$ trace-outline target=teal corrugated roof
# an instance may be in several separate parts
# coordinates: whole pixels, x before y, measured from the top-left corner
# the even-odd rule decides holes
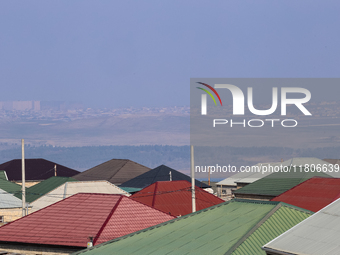
[[[77,180],[71,177],[63,177],[53,176],[37,184],[26,189],[26,200],[29,204],[52,190],[67,182],[73,181],[77,181]],[[20,194],[16,196],[20,198],[21,198],[21,194]]]
[[[256,236],[251,235],[269,218],[269,226],[264,226],[261,230],[271,238],[283,233],[280,228],[275,234],[270,232],[270,226],[274,224],[285,225],[285,221],[292,221],[292,225],[299,218],[305,218],[301,216],[295,216],[294,214],[304,214],[308,215],[312,212],[303,211],[288,206],[286,207],[295,212],[290,214],[287,210],[282,210],[281,217],[278,215],[271,219],[279,209],[285,204],[272,202],[245,200],[234,200],[211,207],[153,227],[119,238],[83,251],[74,254],[112,254],[112,250],[117,254],[136,254],[141,255],[176,254],[230,254],[241,246],[244,251],[246,245],[257,246],[254,248],[248,248],[249,252],[253,250],[261,250],[261,246],[266,243],[265,239],[256,238]],[[249,244],[242,244],[251,237]],[[293,217],[293,220],[287,219],[285,217]],[[245,254],[257,254],[257,253],[242,253]]]
[[[139,188],[127,187],[122,187],[120,186],[118,187],[129,193],[137,192],[141,190],[143,188]]]
[[[326,177],[330,177],[330,175],[323,173],[313,172],[303,172],[305,171],[300,172],[300,168],[296,168],[296,172],[292,171],[292,172],[285,173],[277,172],[262,178],[250,184],[249,184],[242,188],[235,191],[234,190],[234,194],[245,194],[260,195],[277,196],[288,190],[305,181],[315,176]]]

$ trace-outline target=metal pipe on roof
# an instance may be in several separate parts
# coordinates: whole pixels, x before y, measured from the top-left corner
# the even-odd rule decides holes
[[[195,191],[195,185],[194,168],[194,148],[192,144],[191,147],[191,175],[192,191],[192,212],[196,212],[196,208]]]

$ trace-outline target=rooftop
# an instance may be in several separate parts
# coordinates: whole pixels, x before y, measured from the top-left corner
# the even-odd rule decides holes
[[[56,165],[57,172],[57,176],[71,177],[79,173],[78,171],[61,165],[41,158],[34,159],[25,159],[25,175],[26,181],[44,180],[50,177],[54,176],[54,166]],[[15,159],[10,161],[0,164],[0,169],[6,171],[8,178],[8,180],[13,181],[21,181],[22,177],[22,166],[21,159]]]
[[[76,175],[74,178],[80,181],[106,180],[114,184],[118,185],[131,179],[150,170],[149,168],[127,159],[112,159]]]
[[[152,184],[138,192],[132,195],[131,198],[135,200],[143,203],[157,209],[170,214],[174,216],[182,216],[188,214],[192,212],[192,199],[191,184],[187,181],[160,181]],[[198,187],[197,186],[195,190],[196,202],[196,210],[201,210],[214,205],[219,204],[225,201],[209,193]]]
[[[232,200],[158,225],[157,225],[102,244],[92,248],[78,252],[77,254],[95,255],[108,254],[114,250],[118,254],[136,254],[140,255],[173,254],[240,254],[266,254],[261,249],[262,245],[271,240],[311,215],[311,212],[294,207],[283,203],[273,202],[266,202],[246,200]]]
[[[339,198],[340,198],[340,178],[330,178],[314,177],[307,180],[289,190],[271,200],[274,201],[279,201],[291,204],[314,212],[318,211]]]
[[[164,165],[161,165],[157,167],[134,178],[128,181],[121,184],[120,186],[124,187],[143,188],[144,188],[158,181],[169,181],[170,179],[170,171],[171,173],[171,178],[173,181],[184,180],[191,182],[191,177],[188,176],[176,170]],[[202,188],[206,188],[211,187],[206,184],[197,180],[196,179],[195,184],[196,186]]]
[[[339,213],[340,209],[340,199],[338,199],[299,224],[285,232],[277,238],[264,245],[264,249],[272,254],[303,254],[307,255],[336,254],[340,254],[340,245],[339,241],[340,229],[340,217]]]
[[[0,242],[35,244],[41,244],[56,245],[78,247],[86,247],[90,237],[94,238],[94,245],[158,224],[173,219],[173,217],[135,201],[125,196],[120,195],[80,193],[65,199],[52,205],[28,215],[24,217],[0,227]]]

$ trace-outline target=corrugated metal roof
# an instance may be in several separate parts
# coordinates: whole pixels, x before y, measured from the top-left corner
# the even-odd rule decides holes
[[[2,170],[0,172],[0,179],[7,180],[8,180],[7,176],[6,171]]]
[[[174,181],[181,180],[185,180],[191,182],[191,177],[188,176],[176,170],[171,168],[164,165],[161,165],[157,167],[132,179],[120,185],[121,186],[139,188],[144,188],[158,181],[169,181],[170,179],[170,170],[171,172],[172,180]],[[197,180],[196,179],[195,184],[196,186],[202,188],[206,188],[210,187],[210,186],[204,183]]]
[[[12,182],[8,181],[4,179],[0,179],[0,188],[9,193],[15,195],[20,195],[21,197],[22,190],[21,192],[22,186]]]
[[[25,159],[25,175],[26,181],[33,180],[44,180],[50,177],[54,176],[54,166],[57,165],[57,176],[71,177],[79,173],[79,171],[75,170],[53,162],[40,158],[35,159]],[[4,163],[0,165],[0,170],[5,170],[10,181],[21,181],[22,176],[21,163],[21,159],[15,159]]]
[[[126,159],[112,159],[85,171],[73,176],[76,179],[80,181],[106,180],[114,184],[118,185],[131,179],[150,170],[151,169],[147,167],[130,160]]]
[[[164,213],[135,201],[125,196],[120,195],[102,194],[93,194],[81,193],[70,197],[52,205],[1,227],[0,228],[0,242],[8,242],[34,244],[43,244],[82,247],[86,247],[90,237],[93,237],[95,245],[160,223],[174,218]]]
[[[260,248],[266,241],[272,239],[311,214],[311,212],[293,207],[283,203],[245,200],[232,200],[221,204],[217,205],[144,230],[136,232],[118,239],[107,242],[96,247],[79,252],[74,254],[98,255],[103,254],[112,254],[112,250],[117,254],[136,254],[141,255],[176,254],[234,254],[265,254]]]
[[[132,195],[131,198],[135,200],[143,203],[157,209],[170,214],[174,216],[182,216],[188,214],[192,212],[192,201],[191,184],[187,181],[160,181],[152,184],[138,192]],[[196,201],[196,210],[201,210],[214,205],[219,204],[225,201],[207,192],[200,188],[196,187],[195,191]]]
[[[302,214],[301,210],[295,210],[290,207],[282,206],[271,216],[258,228],[231,254],[234,255],[243,255],[250,254],[248,255],[261,254],[265,254],[261,247],[265,243],[273,239],[310,216],[311,214],[307,212]]]
[[[316,212],[323,208],[334,201],[340,197],[340,178],[330,178],[314,177],[305,181],[271,200],[274,201],[279,201],[291,204],[311,211]]]
[[[279,172],[273,173],[246,186],[240,189],[233,191],[236,196],[239,194],[245,194],[258,195],[271,196],[275,197],[290,189],[306,180],[307,180],[315,176],[326,177],[330,177],[329,175],[321,172],[320,173],[314,172],[303,172],[305,171],[300,172],[300,168],[296,168],[296,172],[292,171],[293,172]]]
[[[125,191],[131,194],[134,193],[135,193],[141,190],[141,188],[139,188],[125,187],[120,186],[118,187]]]
[[[294,254],[317,255],[326,255],[340,254],[340,244],[339,240],[340,226],[340,199],[339,199],[322,209],[315,214],[289,230],[275,239],[264,245],[264,249],[273,252],[272,254]]]
[[[39,210],[59,201],[66,198],[78,193],[94,193],[115,194],[121,194],[126,196],[130,196],[129,193],[121,189],[115,185],[107,181],[86,181],[82,182],[76,181],[68,182],[61,185],[42,196],[31,203],[32,208],[32,212]]]
[[[2,189],[0,189],[0,209],[17,208],[22,207],[22,200],[14,196],[15,195],[10,194]]]
[[[77,181],[77,180],[71,177],[65,177],[53,176],[37,184],[26,189],[26,200],[29,204],[45,194],[63,184],[66,182]],[[21,199],[21,194],[17,194],[16,196]]]

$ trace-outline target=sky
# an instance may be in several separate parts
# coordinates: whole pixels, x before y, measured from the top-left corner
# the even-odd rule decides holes
[[[56,1],[19,1],[5,0],[0,2],[0,82],[1,86],[0,101],[25,100],[58,101],[78,101],[89,107],[105,108],[190,106],[190,78],[257,78],[339,77],[340,65],[340,36],[339,32],[340,16],[340,1],[281,0],[203,1],[150,1],[111,1],[91,1],[87,0],[77,1],[60,0]]]

